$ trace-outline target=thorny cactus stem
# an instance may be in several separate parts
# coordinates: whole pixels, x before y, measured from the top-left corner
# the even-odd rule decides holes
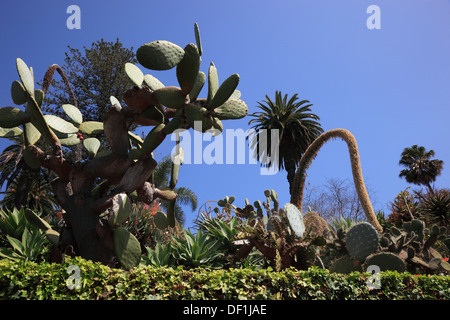
[[[348,146],[354,183],[358,196],[360,202],[369,223],[373,225],[380,234],[383,230],[377,219],[371,203],[365,186],[360,163],[360,159],[356,139],[348,130],[342,129],[332,129],[319,136],[307,149],[301,159],[297,170],[295,176],[290,202],[295,205],[301,210],[303,203],[304,186],[306,177],[306,171],[311,164],[313,159],[317,156],[319,150],[327,141],[333,138],[340,138],[345,141]]]

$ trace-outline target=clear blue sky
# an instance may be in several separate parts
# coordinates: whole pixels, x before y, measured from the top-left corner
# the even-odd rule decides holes
[[[202,71],[207,71],[210,60],[216,64],[220,82],[233,73],[239,73],[241,80],[238,88],[252,113],[267,94],[273,98],[276,89],[289,94],[299,93],[300,98],[311,100],[313,112],[319,115],[324,129],[345,128],[354,133],[359,145],[363,172],[366,182],[375,193],[375,209],[386,210],[386,204],[409,185],[398,177],[400,169],[398,161],[403,148],[416,144],[435,150],[436,158],[444,160],[444,170],[436,182],[436,187],[450,187],[450,40],[450,0],[352,0],[208,1],[204,0],[180,1],[19,1],[3,0],[0,6],[0,57],[2,73],[0,79],[0,106],[11,106],[10,87],[12,81],[18,79],[14,61],[19,56],[33,69],[37,78],[42,79],[46,68],[53,63],[62,65],[67,45],[80,49],[102,38],[110,42],[118,38],[127,47],[137,48],[142,44],[156,40],[169,40],[183,47],[190,42],[195,42],[193,24],[198,21],[203,42]],[[264,199],[263,190],[269,188],[278,191],[281,204],[290,201],[285,171],[271,176],[260,175],[259,165],[224,165],[183,165],[178,184],[193,189],[198,195],[200,205],[207,201],[235,195],[237,205],[243,205],[245,196],[251,201]],[[346,144],[340,141],[331,141],[321,151],[310,169],[307,181],[314,185],[324,184],[328,178],[352,179]],[[70,30],[66,27],[67,7],[73,4],[81,8],[81,30]],[[381,11],[381,29],[369,30],[365,23],[371,14],[365,12],[370,5],[378,5]],[[156,72],[141,68],[146,73],[151,73],[167,85],[177,85],[175,71]],[[241,128],[247,131],[249,117],[238,121],[224,121],[225,128]],[[158,151],[161,157],[169,153],[174,143],[167,139]],[[187,227],[197,213],[187,213]],[[2,139],[0,145],[2,150],[9,142]]]

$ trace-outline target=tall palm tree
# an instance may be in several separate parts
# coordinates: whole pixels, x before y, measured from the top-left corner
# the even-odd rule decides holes
[[[430,161],[430,157],[434,157],[435,153],[433,150],[426,151],[425,147],[416,145],[409,148],[405,148],[401,154],[401,158],[398,165],[408,167],[400,171],[399,178],[404,177],[407,182],[419,185],[425,185],[432,193],[431,183],[435,181],[437,176],[440,175],[443,168],[443,161],[435,159]]]
[[[175,204],[175,217],[180,224],[183,225],[185,221],[185,213],[181,205],[189,205],[193,212],[196,210],[198,203],[197,197],[194,191],[186,187],[177,187],[173,190],[178,194]],[[169,185],[172,165],[172,160],[170,155],[163,158],[158,164],[155,169],[153,173],[153,181],[156,187],[165,187]],[[167,210],[169,203],[168,201],[161,200],[160,203],[161,207]]]
[[[278,170],[285,169],[287,172],[287,179],[289,183],[289,190],[291,194],[296,169],[304,152],[307,148],[323,131],[319,122],[320,117],[310,112],[312,104],[307,100],[303,100],[299,101],[298,94],[294,94],[289,100],[287,93],[283,98],[281,92],[275,91],[275,101],[273,101],[266,95],[266,100],[262,102],[258,102],[258,108],[262,110],[249,115],[254,118],[249,121],[249,125],[254,124],[251,128],[255,130],[252,136],[251,147],[255,149],[255,157],[260,161],[263,166],[271,167],[277,164],[272,162],[273,155],[271,153],[273,143],[278,144]],[[271,141],[271,130],[279,130],[279,141]],[[267,149],[264,151],[265,146],[262,145],[262,130],[266,130],[267,138]]]

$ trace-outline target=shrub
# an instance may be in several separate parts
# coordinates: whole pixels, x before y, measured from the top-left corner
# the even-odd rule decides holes
[[[0,299],[55,299],[59,300],[82,299],[161,299],[165,300],[182,299],[196,300],[201,299],[260,299],[289,300],[293,299],[322,300],[348,299],[361,300],[389,300],[450,299],[450,278],[434,275],[413,275],[408,273],[388,272],[380,272],[380,289],[369,289],[367,284],[370,274],[354,272],[348,275],[334,273],[315,267],[302,271],[291,269],[275,272],[271,268],[256,270],[242,269],[218,270],[197,268],[188,270],[181,268],[158,268],[142,266],[126,271],[115,269],[77,257],[59,264],[24,262],[15,263],[7,260],[0,260]],[[75,276],[67,270],[71,264],[79,268],[80,288],[69,289],[67,283]]]

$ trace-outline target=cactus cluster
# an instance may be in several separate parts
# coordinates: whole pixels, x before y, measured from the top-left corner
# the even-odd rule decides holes
[[[449,238],[446,234],[446,228],[434,226],[426,229],[424,221],[415,219],[396,226],[387,227],[382,234],[378,234],[374,228],[367,222],[359,223],[349,228],[347,232],[338,229],[339,236],[333,235],[327,239],[329,248],[333,247],[338,254],[338,258],[331,263],[330,270],[334,272],[346,273],[365,270],[372,265],[378,266],[381,271],[390,270],[401,272],[408,271],[412,273],[429,272],[440,270],[444,272],[450,272],[450,264],[432,247],[438,240],[445,244]]]
[[[268,189],[263,192],[267,200],[262,202],[258,200],[252,204],[245,198],[245,207],[241,208],[234,205],[234,197],[229,197],[219,200],[219,206],[225,207],[230,206],[234,210],[237,219],[241,221],[238,227],[238,233],[235,240],[242,241],[241,246],[236,255],[238,260],[247,257],[254,248],[261,252],[265,259],[278,270],[293,266],[302,269],[306,269],[315,263],[316,257],[314,250],[315,245],[320,245],[320,236],[311,236],[311,232],[305,232],[306,227],[303,221],[303,215],[294,205],[287,203],[284,207],[280,207],[277,194],[274,190]]]
[[[393,226],[384,232],[380,240],[380,245],[382,250],[390,252],[397,255],[404,260],[408,271],[415,272],[419,269],[430,271],[441,269],[446,271],[450,271],[450,264],[446,261],[441,258],[443,258],[433,247],[438,241],[445,244],[450,238],[446,235],[447,227],[439,227],[435,225],[430,228],[426,228],[425,223],[421,220],[416,219],[402,223],[400,227]]]
[[[140,252],[137,240],[122,226],[130,211],[121,207],[128,201],[126,197],[149,204],[159,198],[170,202],[167,213],[159,212],[155,218],[155,223],[162,229],[175,226],[174,208],[177,195],[174,190],[183,156],[178,144],[174,157],[170,185],[159,189],[153,183],[153,171],[157,164],[153,157],[153,152],[162,142],[168,134],[174,133],[178,129],[184,130],[192,128],[203,132],[214,128],[214,135],[223,131],[222,120],[243,118],[247,113],[249,108],[240,98],[240,91],[236,89],[239,82],[239,74],[233,74],[220,84],[216,66],[211,62],[207,75],[200,70],[202,50],[199,28],[194,24],[195,43],[190,43],[183,48],[168,41],[155,41],[142,45],[137,51],[136,55],[140,65],[151,70],[168,70],[175,67],[178,86],[165,86],[151,74],[144,74],[138,66],[127,62],[124,67],[125,73],[133,83],[133,87],[126,91],[123,97],[110,97],[111,105],[102,122],[84,120],[69,82],[63,70],[57,65],[51,65],[45,74],[42,89],[36,89],[33,70],[20,57],[15,61],[20,80],[13,81],[11,88],[12,101],[20,107],[0,107],[0,137],[20,139],[23,145],[23,159],[30,168],[44,167],[55,172],[57,177],[51,184],[60,206],[65,210],[64,223],[58,233],[50,229],[32,215],[31,219],[43,227],[63,253],[70,247],[74,250],[74,254],[113,266],[118,262],[128,268],[137,265]],[[43,115],[41,108],[55,72],[59,73],[66,85],[70,96],[70,104],[61,105],[65,119],[49,114]],[[64,147],[83,147],[91,157],[83,162],[78,155],[73,161],[64,157]],[[128,130],[133,123],[137,125],[153,127],[143,139]],[[50,155],[35,145],[43,138],[53,149]],[[100,135],[104,136],[109,148],[100,152]],[[206,82],[208,87],[206,98],[198,98]]]

